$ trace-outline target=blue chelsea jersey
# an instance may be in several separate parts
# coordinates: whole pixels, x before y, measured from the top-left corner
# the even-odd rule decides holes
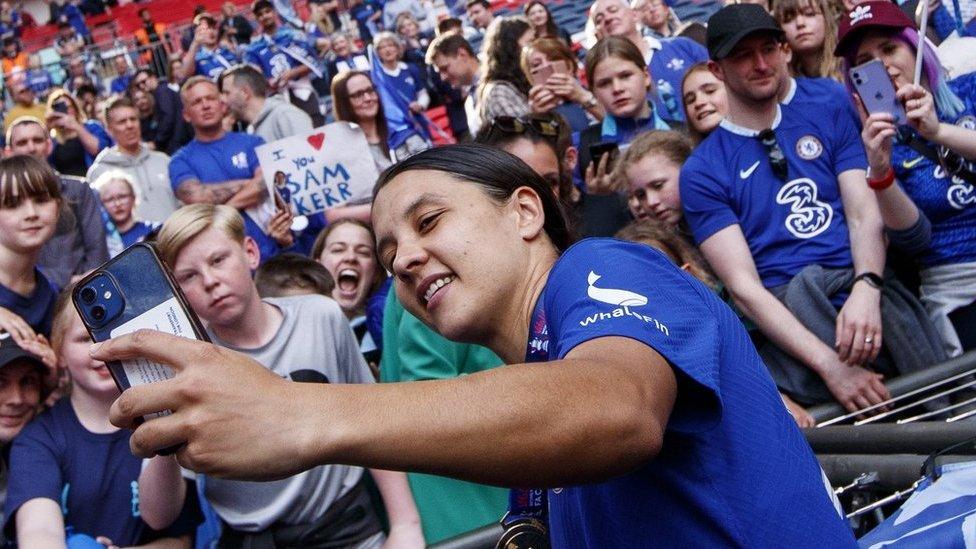
[[[798,77],[790,79],[790,88],[781,102],[782,105],[800,109],[803,112],[812,113],[812,106],[816,105],[831,114],[824,115],[822,110],[820,116],[847,116],[853,123],[855,127],[860,128],[860,118],[854,106],[852,99],[844,85],[830,78],[818,78]]]
[[[972,262],[976,262],[976,187],[958,177],[950,178],[939,164],[930,160],[905,144],[896,141],[892,153],[892,164],[898,181],[913,201],[929,220],[932,227],[931,240],[928,251],[920,258],[924,267]],[[965,103],[965,110],[953,119],[940,117],[942,121],[976,131],[976,73],[968,73],[949,82],[949,87]],[[976,162],[969,165],[976,167]]]
[[[204,143],[194,139],[174,154],[169,165],[169,178],[175,194],[181,185],[188,180],[196,180],[204,184],[251,178],[260,166],[255,151],[256,147],[265,143],[261,137],[244,133],[228,132],[219,140]],[[242,212],[247,234],[257,242],[263,261],[276,255],[280,251],[277,244],[246,212]]]
[[[197,52],[195,56],[195,73],[215,80],[220,74],[224,70],[231,67],[240,62],[240,57],[232,51],[222,46],[220,46],[212,50],[207,50],[201,47]]]
[[[779,110],[773,126],[777,142],[788,163],[788,177],[784,182],[774,175],[767,151],[755,132],[724,121],[695,150],[681,170],[680,192],[686,218],[698,244],[727,227],[738,223],[741,228],[764,286],[773,287],[784,284],[807,265],[816,264],[829,268],[844,268],[852,265],[849,236],[837,177],[843,172],[854,169],[863,170],[867,164],[858,129],[847,116],[825,117],[821,107],[815,104],[807,107],[798,104]]]
[[[708,60],[708,54],[704,47],[692,40],[684,37],[657,39],[648,37],[644,39],[650,43],[653,53],[647,69],[654,84],[654,93],[649,95],[657,110],[664,119],[673,122],[684,122],[684,115],[682,107],[681,83],[687,70],[696,63]]]
[[[659,252],[647,246],[608,239],[587,239],[568,249],[556,263],[539,298],[527,352],[530,361],[541,352],[551,360],[562,359],[581,343],[601,337],[627,337],[649,346],[666,359],[675,374],[678,390],[659,454],[633,472],[600,483],[552,489],[548,493],[550,530],[553,547],[742,547],[841,548],[854,546],[854,537],[833,506],[822,472],[808,444],[783,404],[759,356],[737,317],[711,290],[682,271]]]
[[[308,66],[315,72],[321,73],[314,46],[304,33],[294,29],[282,27],[273,36],[261,35],[249,44],[245,50],[244,57],[245,62],[251,63],[261,68],[266,77],[270,79],[277,77],[289,69],[303,65]]]

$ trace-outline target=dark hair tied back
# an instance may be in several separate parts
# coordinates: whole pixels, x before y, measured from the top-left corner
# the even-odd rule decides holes
[[[545,218],[544,231],[560,253],[572,244],[574,237],[558,199],[554,196],[548,182],[517,157],[502,150],[478,144],[458,144],[429,149],[408,158],[390,167],[381,174],[374,189],[374,199],[388,183],[398,176],[413,171],[436,171],[446,173],[462,181],[479,185],[485,193],[498,202],[503,202],[513,195],[518,188],[528,187],[540,197]]]

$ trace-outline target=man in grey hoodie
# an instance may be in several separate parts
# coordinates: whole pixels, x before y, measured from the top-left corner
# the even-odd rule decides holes
[[[233,115],[239,120],[248,124],[248,132],[259,136],[268,142],[308,132],[313,129],[312,120],[306,112],[277,96],[267,97],[268,87],[267,79],[261,72],[251,65],[237,65],[221,73],[217,83],[224,101]]]
[[[161,223],[180,206],[169,183],[168,168],[170,159],[166,154],[151,149],[140,140],[140,124],[137,110],[128,97],[121,96],[112,99],[105,106],[105,117],[107,130],[117,144],[105,149],[97,156],[87,174],[88,182],[94,181],[103,173],[112,169],[117,169],[131,176],[134,182],[137,201],[136,208],[136,218],[146,222]]]

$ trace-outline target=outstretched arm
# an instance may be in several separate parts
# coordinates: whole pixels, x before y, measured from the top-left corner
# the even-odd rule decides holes
[[[95,345],[93,357],[119,359],[141,356],[169,364],[178,372],[174,379],[126,390],[112,408],[113,423],[134,428],[136,419],[150,411],[172,409],[173,414],[140,424],[130,440],[134,452],[140,455],[185,442],[177,457],[185,467],[219,476],[239,478],[281,478],[323,463],[343,463],[392,470],[409,470],[455,477],[482,483],[512,486],[553,486],[591,482],[626,473],[657,455],[676,396],[676,379],[670,366],[653,348],[626,337],[602,337],[579,345],[562,360],[541,364],[512,365],[451,380],[371,385],[325,385],[288,383],[243,355],[215,346],[147,330]]]

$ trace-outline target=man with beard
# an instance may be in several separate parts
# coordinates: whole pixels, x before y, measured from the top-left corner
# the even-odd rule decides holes
[[[787,66],[788,50],[782,29],[760,5],[728,5],[708,20],[709,69],[726,85],[730,113],[693,153],[680,172],[680,193],[686,219],[699,247],[742,311],[770,341],[759,350],[778,387],[803,405],[835,400],[852,412],[890,398],[881,376],[897,375],[926,367],[942,358],[939,343],[927,345],[925,312],[892,277],[884,278],[885,250],[879,206],[865,180],[866,158],[857,126],[837,108],[825,113],[822,103],[779,105],[778,94]],[[897,331],[886,322],[898,317]],[[912,334],[911,339],[899,336],[898,331]]]

